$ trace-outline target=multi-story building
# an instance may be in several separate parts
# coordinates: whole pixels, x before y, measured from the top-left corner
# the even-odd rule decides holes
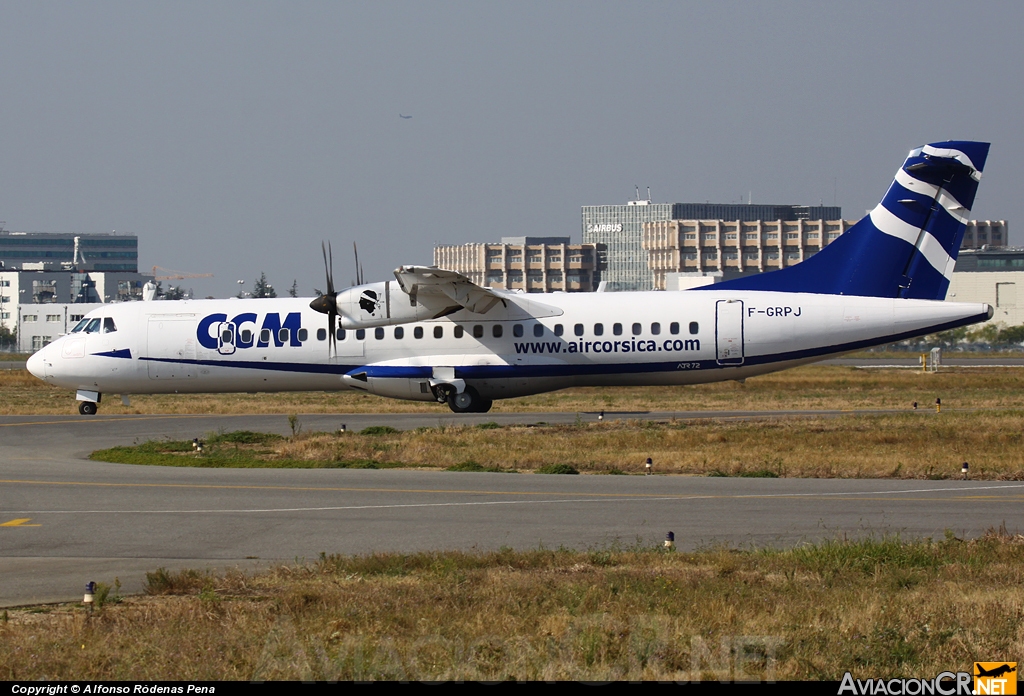
[[[643,247],[648,257],[648,269],[654,289],[681,289],[679,276],[712,276],[721,280],[792,266],[809,257],[834,240],[857,222],[848,220],[756,220],[752,221],[732,220],[685,219],[645,223],[643,227]]]
[[[0,266],[7,270],[16,269],[38,271],[97,271],[138,273],[138,237],[134,235],[20,232],[0,231]]]
[[[954,268],[946,298],[950,301],[967,302],[986,302],[994,308],[994,316],[987,322],[1013,326],[1024,324],[1024,248],[968,249],[961,251]]]
[[[35,312],[31,306],[72,304],[85,305],[141,299],[143,287],[153,276],[138,274],[138,239],[136,235],[48,233],[35,233],[0,231],[0,326],[10,330],[18,328],[21,314],[54,318],[58,310]],[[59,332],[30,334],[42,337],[59,335],[65,328],[67,311],[63,313]],[[56,329],[56,320],[39,319],[40,325],[49,330]],[[27,312],[20,312],[19,305],[29,306]]]
[[[17,319],[16,306],[21,305],[52,304],[88,304],[140,300],[145,283],[152,280],[152,276],[135,273],[22,271],[0,270],[0,326],[13,330]]]
[[[684,219],[644,223],[643,228],[643,247],[647,254],[649,271],[652,275],[654,289],[671,290],[773,270],[794,265],[816,253],[844,233],[858,221],[837,219],[833,220],[798,219],[789,221],[763,220]],[[974,249],[984,245],[1003,244],[1007,238],[1007,221],[972,221],[968,222],[961,249]]]
[[[599,256],[605,249],[601,244],[572,244],[569,237],[503,237],[500,243],[472,243],[461,245],[439,245],[434,248],[434,266],[459,272],[478,285],[513,290],[519,289],[528,292],[544,292],[563,291],[572,292],[597,290],[601,271]]]
[[[656,204],[649,200],[634,200],[622,205],[582,206],[582,230],[584,243],[603,243],[608,249],[602,260],[605,264],[601,279],[607,281],[609,290],[648,290],[656,287],[648,263],[648,252],[643,243],[645,224],[675,220],[718,219],[737,221],[754,221],[759,220],[788,221],[841,219],[841,208],[834,206],[810,206],[690,203]]]
[[[1006,220],[969,220],[966,226],[964,237],[960,249],[980,249],[984,247],[1006,247],[1009,243],[1007,224]]]
[[[35,352],[62,335],[69,332],[88,312],[103,305],[93,303],[89,304],[47,303],[45,304],[27,304],[18,306],[17,329],[17,343],[19,352]]]

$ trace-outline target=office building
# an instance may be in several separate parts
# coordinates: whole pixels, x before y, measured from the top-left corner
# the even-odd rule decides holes
[[[836,239],[857,222],[848,220],[756,220],[752,221],[689,219],[649,222],[644,225],[642,244],[648,258],[648,270],[654,289],[663,290],[685,289],[694,285],[693,279],[702,277],[708,279],[698,285],[791,266],[809,257]]]
[[[67,312],[62,310],[60,323],[55,318],[58,313],[56,305],[73,304],[82,306],[141,299],[143,287],[153,276],[138,273],[138,238],[134,235],[13,232],[0,230],[0,327],[15,331],[19,326],[21,313],[18,306],[28,306],[27,315],[31,317],[39,316],[38,325],[48,330],[32,334],[40,337],[60,335],[67,326]],[[47,311],[33,311],[32,305],[55,305]]]
[[[5,270],[126,272],[138,273],[138,237],[133,235],[19,232],[0,231],[0,264]]]
[[[599,257],[604,248],[601,244],[572,244],[569,237],[505,237],[498,243],[472,243],[461,245],[439,245],[434,248],[434,266],[459,272],[481,286],[529,292],[549,292],[558,291],[575,292],[596,290],[601,272]]]
[[[718,219],[736,221],[772,220],[777,221],[832,220],[841,219],[841,208],[834,206],[819,206],[675,203],[655,204],[651,200],[637,200],[620,205],[582,206],[582,223],[583,243],[603,243],[607,249],[601,260],[604,266],[600,280],[607,281],[609,290],[649,290],[656,286],[648,264],[648,253],[643,244],[643,226],[648,223],[698,219]]]

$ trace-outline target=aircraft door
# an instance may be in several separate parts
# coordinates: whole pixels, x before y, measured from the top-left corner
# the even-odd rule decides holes
[[[719,365],[741,365],[744,361],[743,312],[743,302],[739,300],[719,300],[716,304],[716,339],[717,361]]]
[[[229,355],[234,353],[236,348],[236,327],[234,323],[228,322],[222,322],[217,325],[218,345],[218,353],[225,355]]]

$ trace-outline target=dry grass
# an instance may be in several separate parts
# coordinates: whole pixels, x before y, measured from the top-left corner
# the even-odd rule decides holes
[[[839,679],[847,669],[856,677],[933,676],[944,670],[967,670],[978,656],[1009,660],[1024,651],[1024,548],[1019,537],[995,533],[982,540],[902,543],[894,539],[836,542],[784,551],[736,551],[716,549],[684,554],[645,550],[450,552],[352,557],[325,556],[312,565],[275,568],[254,577],[235,572],[219,577],[194,572],[149,574],[152,596],[107,603],[90,618],[79,605],[10,611],[0,625],[0,679],[157,680],[376,680],[631,679],[692,680]]]
[[[202,456],[194,456],[190,442],[156,442],[97,451],[92,458],[123,463],[191,466],[280,467],[368,467],[453,468],[461,470],[534,471],[554,465],[568,465],[583,473],[643,473],[643,461],[651,456],[657,473],[700,475],[796,477],[959,478],[962,461],[970,461],[972,478],[1024,480],[1024,411],[983,411],[979,412],[922,413],[758,420],[714,420],[653,422],[613,421],[563,426],[512,426],[498,427],[446,426],[372,435],[353,433],[301,433],[297,436],[244,444],[214,436]]]
[[[1024,368],[947,368],[939,374],[924,374],[911,370],[860,369],[837,366],[809,366],[746,380],[744,384],[730,382],[684,387],[582,388],[495,402],[494,412],[571,411],[687,411],[698,410],[841,409],[906,408],[915,400],[927,408],[940,396],[945,408],[1017,408],[1024,405]],[[447,407],[431,403],[399,401],[352,392],[311,392],[272,394],[182,395],[133,396],[130,407],[124,407],[113,394],[101,404],[101,414],[141,414],[377,413],[410,412],[449,414]],[[73,393],[47,385],[23,371],[0,371],[0,415],[74,414],[77,408]]]

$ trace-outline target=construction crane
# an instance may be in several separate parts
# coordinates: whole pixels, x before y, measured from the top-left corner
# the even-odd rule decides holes
[[[210,273],[205,273],[199,274],[179,271],[163,268],[155,265],[152,269],[152,274],[157,281],[168,280],[178,280],[192,278],[215,277]]]

